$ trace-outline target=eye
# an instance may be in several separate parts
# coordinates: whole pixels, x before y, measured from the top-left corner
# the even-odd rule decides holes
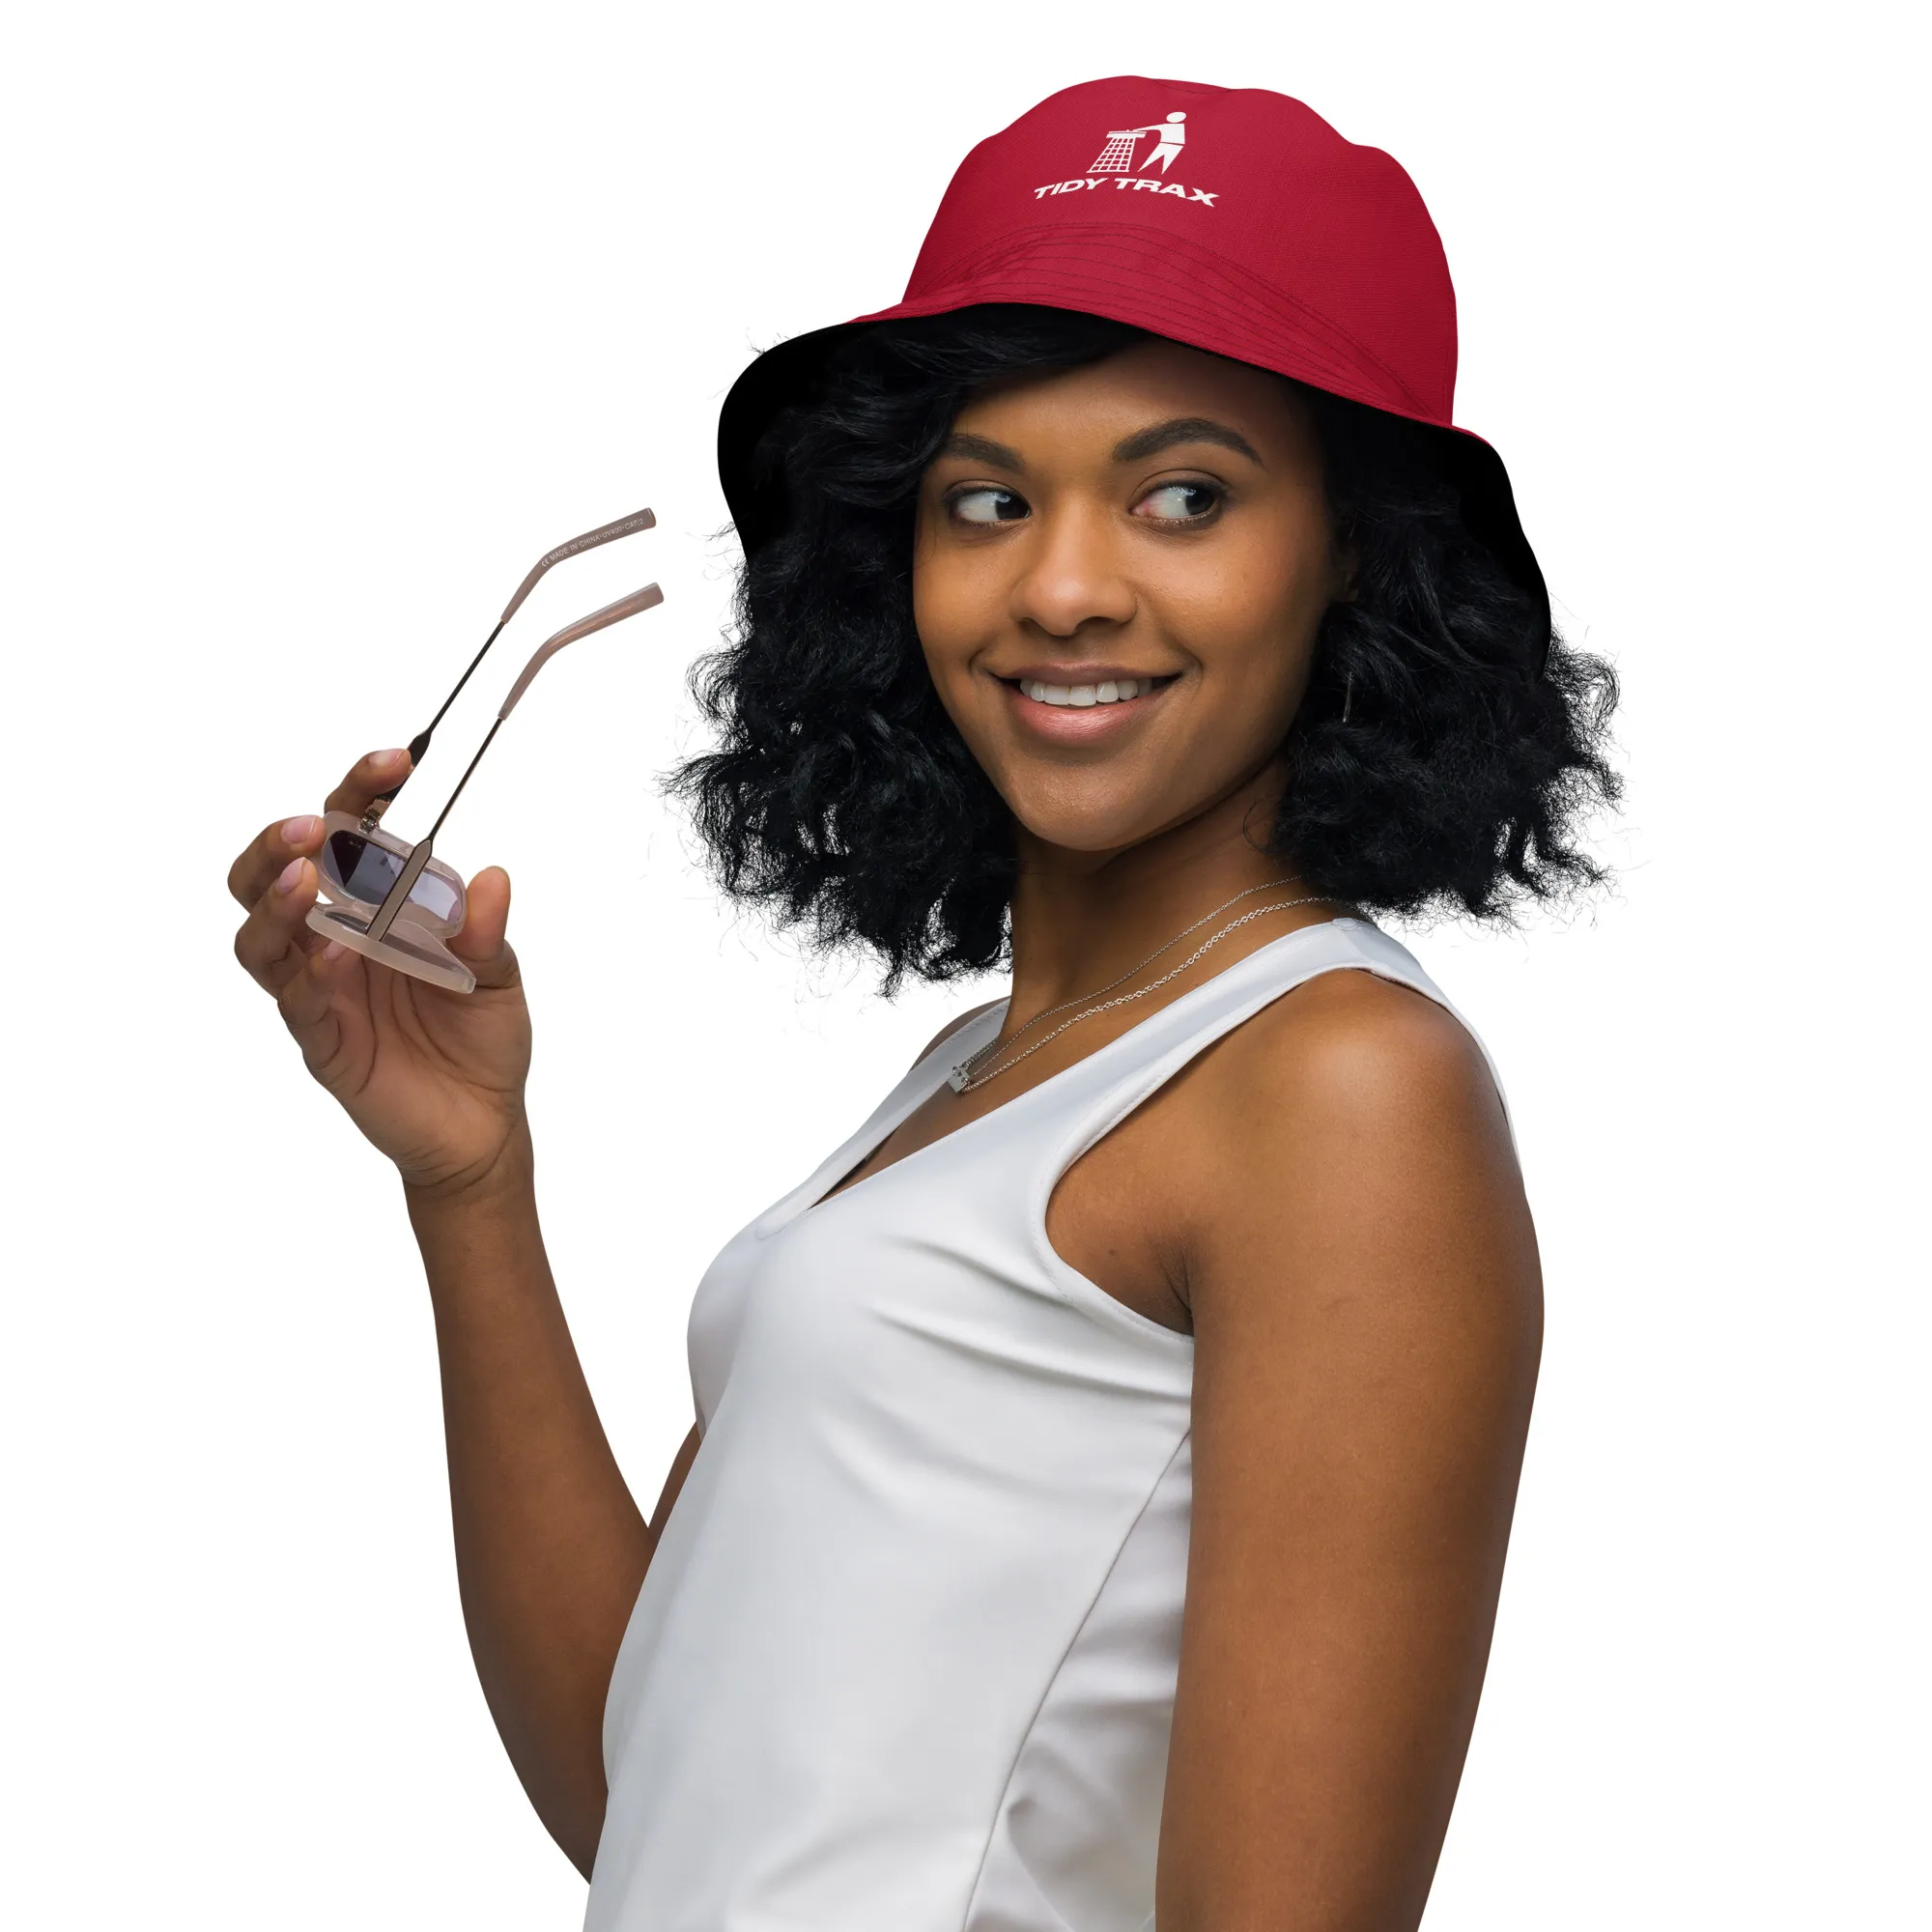
[[[995,486],[965,487],[947,498],[948,513],[959,522],[981,526],[1020,520],[1029,515],[1029,505],[1012,491]]]
[[[1220,486],[1207,481],[1187,480],[1161,484],[1151,490],[1135,504],[1134,513],[1153,521],[1187,523],[1206,521],[1220,506],[1225,494]]]

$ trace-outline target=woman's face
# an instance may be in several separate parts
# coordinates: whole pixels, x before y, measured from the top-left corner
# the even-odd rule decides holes
[[[1293,392],[1266,372],[1178,345],[1150,341],[1089,367],[1004,384],[969,402],[922,484],[915,544],[914,615],[940,699],[1022,827],[1044,844],[1084,853],[1114,852],[1179,826],[1267,772],[1303,695],[1319,620],[1340,592],[1314,427]]]

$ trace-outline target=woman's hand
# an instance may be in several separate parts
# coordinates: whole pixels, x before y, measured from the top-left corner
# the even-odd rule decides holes
[[[455,1193],[494,1174],[507,1153],[523,1145],[525,1083],[531,1054],[529,1021],[515,956],[504,942],[511,885],[501,868],[487,868],[469,884],[467,924],[448,943],[476,975],[476,990],[467,995],[444,990],[392,971],[309,930],[303,922],[320,890],[314,857],[323,842],[323,820],[306,814],[270,824],[240,856],[229,873],[229,889],[248,912],[234,945],[240,964],[274,998],[309,1069],[375,1146],[395,1162],[409,1186],[434,1193]],[[361,758],[327,800],[326,809],[358,814],[408,772],[408,753],[394,751]]]

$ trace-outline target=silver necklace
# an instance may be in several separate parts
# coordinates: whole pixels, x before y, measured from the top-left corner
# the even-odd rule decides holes
[[[1294,897],[1255,908],[1214,932],[1183,961],[1145,986],[1112,1000],[1103,997],[1137,975],[1179,943],[1243,899],[1279,887],[1279,881],[1239,892],[1173,937],[1141,961],[1090,996],[1080,996],[1043,1010],[1003,1040],[996,1038],[956,1064],[948,1075],[949,1084],[955,1093],[968,1093],[1009,1070],[1080,1022],[1150,995],[1181,975],[1230,933],[1266,914],[1309,904],[1327,902],[1321,895]],[[986,1065],[1009,1051],[1019,1038],[1050,1017],[1076,1006],[1082,1009],[1019,1053],[995,1065]]]

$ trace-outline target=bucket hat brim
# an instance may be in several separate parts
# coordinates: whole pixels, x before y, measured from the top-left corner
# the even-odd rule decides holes
[[[1078,310],[1265,369],[1416,424],[1441,471],[1461,491],[1464,522],[1515,582],[1534,596],[1548,636],[1548,599],[1541,568],[1522,529],[1507,470],[1495,449],[1474,434],[1432,417],[1422,407],[1392,407],[1393,377],[1359,345],[1304,309],[1292,318],[1257,312],[1264,298],[1229,264],[1207,253],[1179,275],[1172,237],[1145,254],[1122,246],[1118,265],[1106,259],[1118,237],[1085,238],[1069,252],[1065,234],[1039,236],[1034,248],[1008,247],[998,261],[961,264],[945,285],[881,311],[787,339],[758,355],[734,382],[721,412],[718,436],[719,473],[734,526],[748,557],[786,527],[789,512],[781,468],[759,454],[768,432],[781,413],[810,398],[838,344],[877,324],[937,315],[982,304],[1007,303]],[[1283,298],[1267,290],[1268,307],[1278,310]]]

